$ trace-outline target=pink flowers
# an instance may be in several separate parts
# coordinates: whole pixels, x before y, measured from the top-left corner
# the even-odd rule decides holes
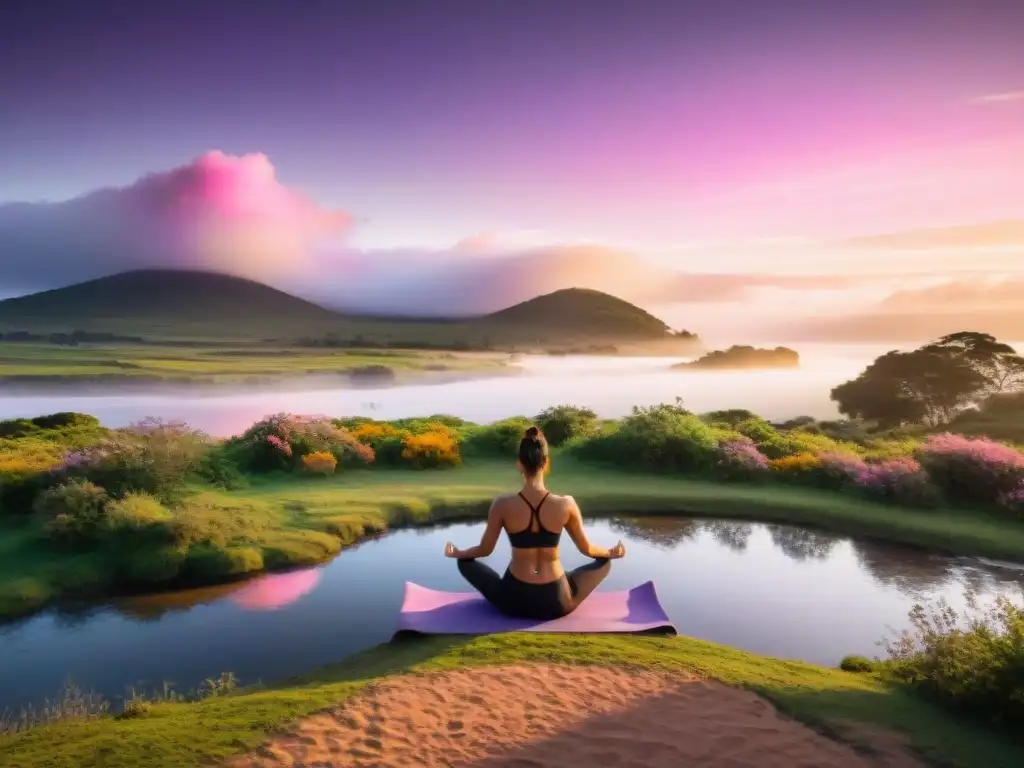
[[[266,438],[266,442],[285,456],[290,457],[292,456],[292,448],[290,444],[276,435],[268,435]]]
[[[984,438],[970,438],[960,435],[947,433],[930,437],[920,451],[921,461],[933,482],[947,492],[951,498],[966,502],[995,504],[1006,494],[1014,492],[1024,484],[1024,453],[1010,446]]]
[[[921,464],[912,458],[906,457],[866,465],[855,480],[857,487],[873,498],[911,506],[936,506],[940,500],[938,492],[922,469]]]
[[[718,472],[725,479],[743,480],[752,479],[767,474],[769,470],[769,460],[751,442],[739,441],[731,441],[721,444],[718,449],[719,457],[717,463]]]

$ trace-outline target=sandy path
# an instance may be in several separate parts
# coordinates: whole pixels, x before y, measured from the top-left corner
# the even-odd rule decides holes
[[[583,765],[637,768],[704,766],[711,768],[853,768],[857,767],[920,768],[921,764],[901,748],[897,739],[880,738],[872,754],[862,754],[777,713],[772,705],[754,694],[712,682],[630,670],[549,665],[468,668],[424,675],[406,675],[375,685],[338,707],[306,718],[291,732],[280,735],[253,752],[230,763],[230,768],[377,766],[383,768],[414,766],[475,766],[481,768],[550,768]]]

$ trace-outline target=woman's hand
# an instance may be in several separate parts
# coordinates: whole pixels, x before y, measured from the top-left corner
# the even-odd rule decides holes
[[[460,553],[460,552],[449,540],[445,545],[445,556],[449,558],[458,558]]]
[[[609,549],[609,559],[618,559],[624,557],[625,553],[625,549],[624,545],[620,540],[613,548]]]

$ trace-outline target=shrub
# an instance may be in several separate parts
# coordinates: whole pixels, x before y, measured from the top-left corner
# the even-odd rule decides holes
[[[718,457],[716,463],[716,475],[725,480],[737,480],[741,481],[754,480],[767,476],[769,469],[768,459],[750,442],[733,441],[721,444],[718,449]]]
[[[844,657],[841,661],[839,666],[842,670],[855,673],[871,673],[877,671],[880,667],[879,663],[863,656],[853,655]]]
[[[115,499],[107,502],[97,533],[108,534],[134,542],[142,540],[169,543],[175,539],[174,517],[171,512],[164,507],[156,497],[145,493],[129,493],[122,499]]]
[[[196,476],[201,480],[209,484],[221,487],[227,490],[235,490],[243,488],[247,485],[246,477],[241,473],[233,455],[224,445],[216,445],[210,447],[201,458],[196,469]]]
[[[313,453],[307,454],[302,457],[302,464],[304,471],[311,474],[324,476],[333,474],[337,465],[337,460],[333,454],[327,451],[318,451]]]
[[[963,714],[980,717],[1018,731],[1024,724],[1024,610],[1005,598],[998,598],[991,609],[968,616],[961,616],[943,601],[929,607],[917,604],[910,614],[912,628],[885,643],[888,658],[886,671],[896,679],[913,686],[930,697]]]
[[[1020,487],[1004,494],[998,500],[1000,506],[1014,515],[1024,517],[1024,484]]]
[[[38,438],[22,438],[11,440],[0,439],[0,513],[7,515],[28,515],[32,510],[34,501],[39,494],[59,481],[64,451],[57,445]]]
[[[365,465],[374,461],[375,453],[372,447],[361,442],[348,430],[337,426],[326,418],[281,414],[276,414],[257,422],[239,437],[230,442],[229,449],[244,469],[254,472],[289,471],[302,465],[302,457],[308,454],[325,451],[331,453],[339,466]]]
[[[811,453],[801,453],[799,454],[771,459],[769,465],[772,473],[787,482],[813,484],[820,475],[821,471],[821,461],[817,456]]]
[[[746,409],[726,409],[713,411],[701,415],[701,419],[709,424],[722,424],[734,428],[741,423],[751,421],[762,421],[761,417]]]
[[[618,430],[610,434],[596,436],[579,444],[577,451],[584,456],[654,470],[668,470],[686,472],[691,474],[712,471],[718,458],[718,443],[715,430],[686,410],[678,402],[674,405],[664,404],[646,408],[634,407],[631,414],[622,420]]]
[[[74,479],[45,491],[35,500],[34,511],[41,517],[44,533],[58,544],[75,547],[89,543],[99,535],[109,497],[104,489],[88,481]]]
[[[866,465],[856,480],[857,487],[871,499],[918,507],[937,507],[941,500],[940,493],[916,460],[909,458],[901,458]]]
[[[817,455],[820,466],[816,476],[816,484],[821,487],[833,490],[843,490],[855,486],[866,469],[866,465],[863,459],[855,455],[845,453],[829,452]]]
[[[449,433],[437,431],[416,435],[410,435],[403,439],[402,457],[413,466],[417,468],[433,468],[459,465],[461,461],[457,442]]]
[[[997,504],[1002,497],[1024,485],[1024,453],[1010,446],[983,438],[968,438],[961,435],[946,433],[929,437],[919,453],[921,463],[934,483],[948,494],[951,499],[971,503]]]
[[[515,457],[518,450],[519,443],[524,433],[533,423],[525,417],[517,416],[487,425],[471,427],[466,429],[461,450],[465,455]]]
[[[590,409],[569,405],[561,405],[547,409],[536,416],[535,421],[542,431],[551,446],[561,446],[570,439],[584,437],[594,434],[597,430],[598,423],[597,414]]]
[[[735,425],[735,430],[741,434],[751,439],[756,443],[771,442],[778,441],[781,437],[780,433],[766,421],[759,418],[745,420]]]
[[[208,439],[201,433],[192,430],[182,423],[149,419],[124,429],[114,430],[98,444],[79,453],[68,454],[63,467],[71,476],[83,476],[103,487],[111,496],[122,497],[133,491],[149,493],[165,501],[176,502],[183,494],[189,478],[198,468],[208,448]]]

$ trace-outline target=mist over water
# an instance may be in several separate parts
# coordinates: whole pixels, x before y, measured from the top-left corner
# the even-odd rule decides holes
[[[360,415],[383,419],[445,413],[483,423],[517,415],[531,416],[552,405],[571,404],[590,407],[605,419],[625,416],[633,405],[654,405],[681,397],[687,408],[697,412],[729,408],[746,408],[775,421],[805,415],[823,419],[840,415],[829,398],[831,388],[859,374],[878,355],[893,347],[874,345],[802,345],[800,369],[721,371],[671,371],[671,366],[685,358],[612,356],[522,356],[516,360],[517,375],[383,387],[302,387],[300,381],[282,382],[280,389],[226,388],[166,390],[143,393],[77,394],[73,392],[0,396],[0,418],[30,417],[64,410],[90,413],[109,426],[123,426],[149,416],[182,421],[216,436],[234,435],[269,413],[284,412],[323,414],[335,417]]]

